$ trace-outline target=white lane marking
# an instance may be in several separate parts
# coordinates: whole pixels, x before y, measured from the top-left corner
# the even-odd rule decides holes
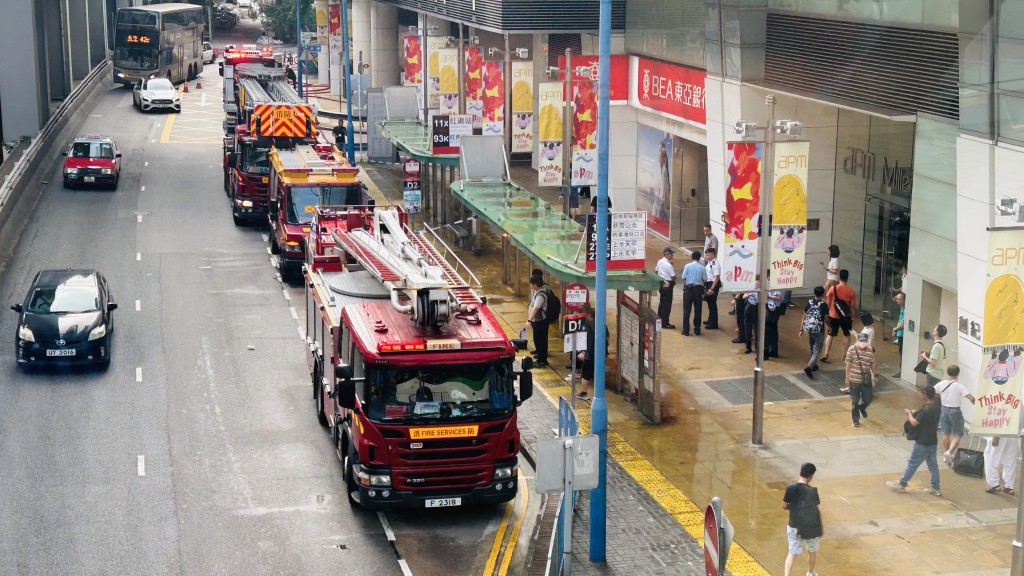
[[[393,531],[384,513],[382,512],[378,512],[378,516],[379,520],[383,527],[386,535],[389,542],[395,542],[395,536]]]
[[[137,460],[137,475],[141,477],[145,475],[145,455],[138,455]]]
[[[137,253],[136,258],[137,261],[141,261],[142,256],[141,253]]]
[[[144,161],[144,166],[147,167],[149,166],[149,164],[147,160],[145,163]]]
[[[155,139],[151,139],[151,143],[155,143],[156,141]]]
[[[140,192],[145,192],[145,186],[141,186]]]
[[[405,559],[399,559],[398,562],[402,571],[404,576],[412,576],[412,573]]]
[[[289,307],[290,312],[293,318],[293,319],[298,320],[298,317],[296,309],[293,307]]]
[[[137,311],[141,311],[141,302],[140,300],[136,300],[135,303],[135,310]]]
[[[269,246],[267,246],[266,249],[268,255],[271,254],[271,250]]]
[[[300,340],[305,340],[306,338],[306,336],[304,332],[301,328],[297,327],[298,332],[300,337]]]
[[[290,295],[289,294],[287,290],[282,290],[283,295],[286,301],[291,301]]]
[[[138,223],[142,223],[143,216],[140,212],[138,215],[137,213],[137,221]]]
[[[136,371],[136,382],[142,382],[142,368],[137,366]]]
[[[261,235],[264,242],[268,242],[269,241],[269,237],[268,234],[264,233],[261,234]]]

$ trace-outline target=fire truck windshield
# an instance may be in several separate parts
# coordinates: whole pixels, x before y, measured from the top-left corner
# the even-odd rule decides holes
[[[251,146],[247,146],[243,148],[242,167],[243,172],[250,174],[268,174],[270,169],[269,164],[269,148],[258,148]]]
[[[307,224],[311,222],[317,206],[340,205],[361,205],[361,189],[358,184],[353,186],[296,186],[291,188],[290,199],[287,212],[287,224]]]
[[[512,366],[508,363],[447,365],[417,367],[367,366],[366,414],[371,420],[388,422],[473,420],[483,418],[510,415],[513,408]]]

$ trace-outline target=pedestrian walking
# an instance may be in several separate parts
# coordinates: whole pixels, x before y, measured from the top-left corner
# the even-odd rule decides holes
[[[924,387],[922,394],[925,402],[919,410],[915,411],[905,407],[905,411],[909,425],[905,425],[905,432],[914,442],[903,477],[897,481],[888,481],[886,486],[897,492],[906,492],[908,483],[922,462],[926,463],[931,476],[930,487],[926,490],[930,495],[941,496],[940,487],[939,468],[937,462],[938,427],[940,416],[940,407],[934,386],[929,384]]]
[[[706,223],[703,228],[703,232],[705,237],[703,253],[705,256],[704,262],[707,263],[706,255],[709,250],[715,250],[716,255],[719,246],[719,242],[717,236],[713,234],[711,223]]]
[[[672,263],[674,254],[674,250],[669,247],[663,248],[663,258],[659,260],[656,266],[656,272],[661,279],[661,283],[659,289],[659,300],[658,315],[662,323],[662,328],[667,329],[674,329],[677,327],[670,323],[670,318],[674,289],[676,282],[676,272]]]
[[[1003,492],[1010,495],[1015,495],[1015,491],[1017,464],[1021,454],[1020,441],[1015,435],[1007,437],[988,437],[984,456],[985,472],[987,484],[986,492],[990,493]],[[1000,466],[1002,470],[1002,486],[1000,486]]]
[[[873,386],[877,377],[877,373],[873,348],[869,345],[868,335],[862,332],[858,337],[858,342],[848,348],[845,358],[845,378],[846,390],[850,393],[852,422],[854,429],[859,427],[861,418],[868,418],[866,409],[873,399]]]
[[[527,326],[532,327],[534,340],[535,350],[534,358],[536,366],[543,367],[547,366],[548,348],[548,333],[551,320],[547,316],[549,298],[554,297],[542,276],[531,276],[530,283],[533,293],[528,310]]]
[[[711,330],[715,330],[719,329],[718,320],[718,311],[717,300],[721,287],[721,266],[717,259],[717,247],[712,247],[705,250],[705,266],[707,281],[705,284],[704,300],[707,304],[708,310],[707,319],[704,323],[705,328]]]
[[[784,566],[784,576],[790,576],[794,560],[806,549],[808,553],[808,567],[807,576],[817,576],[815,570],[816,556],[820,548],[820,539],[824,532],[820,514],[820,498],[816,489],[810,485],[816,472],[814,463],[805,463],[801,466],[799,479],[785,489],[782,508],[789,511],[789,518],[787,525],[788,554]]]
[[[828,316],[828,306],[823,299],[824,287],[818,286],[813,290],[814,296],[807,304],[804,309],[804,313],[799,334],[808,336],[810,354],[808,362],[804,369],[806,375],[813,379],[813,372],[819,370],[817,362],[823,347],[825,336],[825,320]]]
[[[707,280],[707,273],[705,267],[699,263],[700,253],[695,251],[691,253],[691,262],[684,266],[681,275],[684,286],[684,308],[682,332],[684,336],[690,336],[690,326],[691,310],[693,313],[693,328],[694,334],[699,336],[701,332],[702,304],[704,293],[704,287]]]
[[[902,359],[904,335],[905,311],[905,293],[901,292],[894,296],[894,300],[900,308],[897,322],[892,331],[892,336],[896,341],[898,348],[899,361],[902,365]],[[895,378],[901,378],[901,371],[899,371],[892,376]]]
[[[335,147],[340,149],[346,144],[347,138],[347,129],[344,123],[345,119],[338,119],[337,124],[331,129],[335,140]]]
[[[840,248],[836,245],[830,245],[828,248],[829,256],[829,260],[827,264],[823,261],[820,263],[825,271],[826,274],[824,287],[827,293],[833,286],[839,283],[839,275],[840,271],[839,264]]]
[[[945,326],[941,324],[937,324],[934,328],[932,334],[934,341],[930,351],[921,351],[918,359],[927,361],[926,372],[925,374],[927,383],[934,386],[940,382],[944,374],[944,369],[946,353],[942,338],[947,334],[947,330]]]
[[[940,426],[944,450],[943,461],[949,467],[953,467],[953,455],[955,455],[964,433],[964,419],[961,409],[964,398],[974,404],[975,398],[958,379],[960,368],[954,364],[947,368],[947,379],[939,382],[935,387],[940,397]]]
[[[852,345],[851,336],[855,311],[856,294],[854,289],[848,285],[849,271],[844,269],[839,271],[838,283],[833,285],[830,289],[826,287],[826,298],[829,309],[829,330],[826,337],[824,347],[824,353],[821,358],[821,362],[828,362],[828,357],[831,349],[833,338],[837,336],[841,330],[846,340],[843,350]]]

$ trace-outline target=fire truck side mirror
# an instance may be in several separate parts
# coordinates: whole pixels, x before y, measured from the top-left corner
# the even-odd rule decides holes
[[[532,397],[533,393],[533,383],[532,372],[527,371],[519,374],[519,401],[520,403]]]

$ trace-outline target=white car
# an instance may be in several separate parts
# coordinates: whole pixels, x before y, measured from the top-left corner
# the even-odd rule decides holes
[[[209,64],[214,62],[215,58],[215,52],[210,42],[203,42],[203,48],[202,59],[204,64]]]
[[[169,109],[177,112],[181,112],[181,101],[177,91],[168,79],[161,77],[142,79],[133,86],[133,104],[140,110],[144,112],[156,109]]]

